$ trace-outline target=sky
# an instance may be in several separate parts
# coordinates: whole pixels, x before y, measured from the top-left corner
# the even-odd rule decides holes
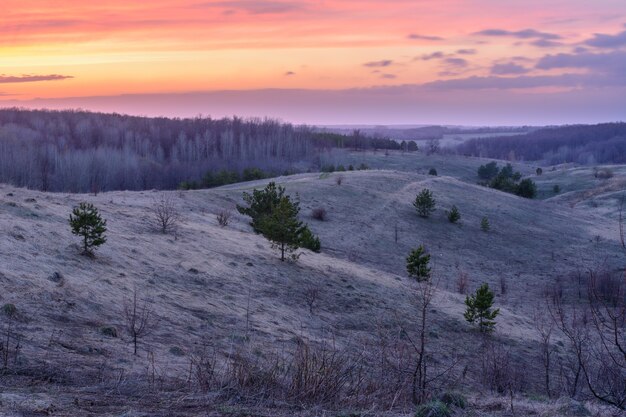
[[[294,123],[321,124],[393,124],[538,125],[626,120],[626,0],[304,0],[300,1],[254,0],[106,0],[98,2],[79,0],[2,0],[0,19],[0,105],[33,108],[74,108],[152,116],[271,117]]]

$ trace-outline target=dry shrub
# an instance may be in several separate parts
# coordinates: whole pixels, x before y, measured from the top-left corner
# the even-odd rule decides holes
[[[231,217],[233,213],[229,210],[223,210],[219,212],[218,212],[216,216],[218,223],[221,227],[224,227],[228,225]]]
[[[524,381],[523,375],[524,369],[523,365],[514,362],[510,350],[499,344],[493,341],[488,341],[483,345],[482,362],[482,381],[485,386],[494,392],[501,394],[513,393],[518,391],[523,387]]]
[[[323,221],[325,221],[327,216],[327,210],[321,207],[317,208],[313,209],[311,213],[311,217],[316,220]]]
[[[163,234],[171,233],[175,233],[181,220],[181,216],[177,206],[172,195],[163,193],[158,198],[154,198],[152,205],[149,209],[151,214],[150,219],[151,225]]]
[[[609,168],[602,168],[604,169],[599,169],[595,171],[595,177],[599,179],[609,179],[613,177],[614,175],[613,171]]]
[[[461,294],[467,294],[467,292],[469,285],[469,278],[468,273],[464,271],[460,271],[457,280],[457,291]]]
[[[343,175],[339,175],[335,177],[335,181],[337,185],[341,185],[343,183],[344,177]]]

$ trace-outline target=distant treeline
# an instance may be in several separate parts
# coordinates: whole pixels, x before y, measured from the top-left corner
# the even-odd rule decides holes
[[[33,111],[13,108],[0,110],[0,181],[20,186],[49,191],[94,192],[111,190],[174,189],[185,184],[209,187],[248,179],[321,169],[323,152],[335,147],[359,149],[382,148],[398,148],[400,144],[390,140],[374,140],[355,135],[322,134],[307,126],[295,126],[268,119],[242,119],[237,117],[220,119],[202,118],[179,119],[139,117],[115,114],[94,113],[83,111]]]
[[[335,148],[361,150],[374,149],[372,150],[380,149],[416,151],[418,147],[414,140],[404,141],[399,142],[387,137],[371,137],[364,134],[358,129],[348,134],[325,132],[319,132],[314,135],[317,146],[327,146]]]
[[[321,132],[328,133],[335,133],[343,135],[354,135],[357,131],[359,135],[374,139],[381,138],[387,138],[396,141],[406,140],[407,141],[420,141],[432,139],[443,139],[445,135],[468,134],[481,134],[490,135],[500,133],[525,133],[532,129],[526,126],[522,127],[454,127],[433,125],[435,126],[407,127],[390,127],[386,126],[364,127],[356,129],[351,129],[339,127],[329,127],[317,129]]]
[[[466,155],[509,160],[544,161],[549,164],[554,164],[574,162],[584,164],[609,163],[626,163],[626,123],[605,123],[594,125],[578,125],[544,128],[522,135],[473,139],[457,146],[457,152]]]

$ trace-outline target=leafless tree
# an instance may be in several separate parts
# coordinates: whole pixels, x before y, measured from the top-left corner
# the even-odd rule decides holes
[[[434,154],[439,152],[440,148],[440,140],[436,138],[432,138],[427,141],[427,148],[428,154]]]
[[[19,336],[15,334],[13,326],[14,322],[17,317],[17,310],[13,304],[5,304],[3,307],[3,312],[7,319],[7,325],[6,330],[2,344],[0,345],[0,349],[2,357],[3,368],[7,369],[12,352],[16,358],[20,348],[20,340]]]
[[[153,226],[163,234],[171,233],[175,233],[181,221],[181,217],[180,212],[172,194],[161,193],[159,197],[155,197],[149,209],[151,215],[150,220]]]
[[[134,347],[134,355],[137,355],[138,341],[151,332],[155,325],[153,313],[147,300],[140,302],[136,288],[133,292],[132,298],[125,303],[124,310],[125,325]]]
[[[552,395],[550,378],[552,370],[552,357],[555,352],[555,348],[552,344],[552,339],[554,328],[554,322],[551,318],[546,316],[545,308],[542,306],[538,306],[535,311],[533,317],[533,322],[540,339],[541,352],[545,375],[544,381],[545,385],[546,395],[550,398]]]
[[[321,289],[320,291],[319,285],[312,284],[308,284],[304,291],[304,299],[309,308],[310,315],[312,315],[315,306],[318,302],[320,298],[321,294]]]
[[[582,379],[590,393],[597,399],[620,409],[626,409],[626,285],[622,284],[616,289],[617,293],[607,299],[599,290],[598,280],[601,275],[598,271],[589,271],[588,305],[566,305],[562,299],[556,299],[550,307],[556,325],[566,337],[575,359],[576,370],[571,370]]]
[[[222,210],[217,213],[216,218],[220,226],[223,227],[227,226],[229,223],[232,213],[230,210]]]
[[[418,337],[412,338],[409,332],[403,329],[405,334],[416,354],[416,360],[412,370],[411,391],[412,400],[414,404],[420,404],[425,401],[428,395],[428,384],[431,380],[428,376],[430,353],[427,349],[428,345],[428,330],[429,320],[428,315],[430,306],[436,291],[436,286],[431,280],[415,281],[415,288],[414,297],[418,311],[417,327],[415,332]]]

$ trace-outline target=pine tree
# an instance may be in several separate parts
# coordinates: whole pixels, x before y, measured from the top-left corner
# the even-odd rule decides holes
[[[407,271],[409,275],[414,278],[419,282],[421,282],[429,280],[431,270],[429,266],[430,255],[426,253],[423,245],[421,245],[416,249],[412,250],[406,260],[407,262]]]
[[[93,255],[93,250],[106,242],[105,232],[107,231],[106,226],[106,220],[102,219],[97,210],[92,204],[83,202],[79,206],[74,208],[70,216],[69,221],[73,234],[83,237],[83,255]]]
[[[428,189],[424,189],[417,195],[414,204],[413,204],[417,210],[419,216],[427,218],[434,212],[436,202],[431,191]]]
[[[250,207],[245,207],[237,205],[237,210],[242,214],[250,216],[252,218],[251,225],[256,233],[260,233],[259,226],[260,219],[265,216],[271,214],[272,207],[277,206],[285,194],[285,188],[281,186],[276,186],[276,182],[271,182],[262,190],[253,189],[252,195],[246,192],[243,193],[243,199]]]
[[[525,179],[520,182],[515,191],[515,194],[522,197],[531,199],[536,196],[537,192],[536,184],[530,179]]]
[[[461,217],[460,213],[458,209],[454,204],[451,209],[447,214],[448,219],[451,223],[455,223],[459,221]]]
[[[490,229],[490,225],[489,221],[487,217],[483,217],[481,220],[481,230],[485,232],[488,232]]]
[[[496,323],[494,320],[499,313],[499,309],[492,309],[494,298],[494,293],[489,288],[487,283],[483,283],[480,288],[477,289],[475,294],[466,297],[465,303],[467,307],[464,316],[467,321],[472,324],[477,323],[480,331],[484,333],[488,333],[494,330]]]
[[[285,253],[293,254],[299,246],[300,242],[300,233],[302,229],[302,222],[298,221],[297,216],[299,209],[298,202],[292,202],[288,196],[282,196],[278,203],[271,208],[271,212],[261,217],[257,223],[258,230],[269,240],[272,242],[272,247],[279,249],[281,256],[281,261],[285,261]]]
[[[320,241],[318,237],[314,235],[308,227],[308,225],[304,225],[299,232],[299,246],[310,250],[314,252],[318,252],[319,253],[321,249],[321,245]]]

